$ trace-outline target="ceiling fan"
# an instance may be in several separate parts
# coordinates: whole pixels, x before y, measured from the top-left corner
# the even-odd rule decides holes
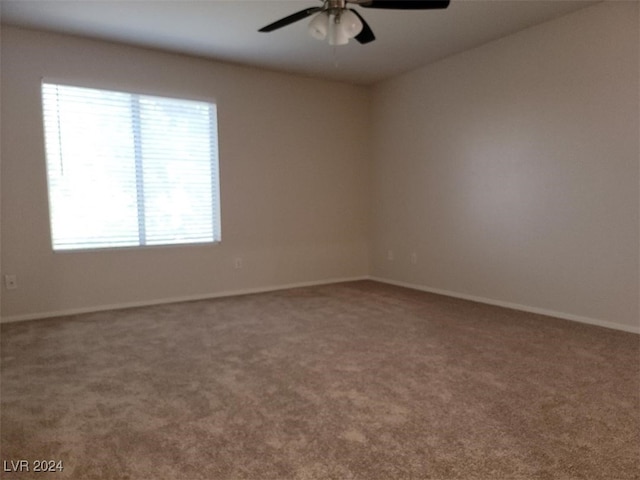
[[[320,40],[328,39],[329,45],[342,45],[347,44],[350,38],[354,38],[361,44],[366,44],[375,40],[375,35],[365,20],[356,10],[347,7],[347,4],[352,4],[367,8],[413,10],[443,9],[448,7],[450,0],[322,0],[322,6],[307,8],[276,21],[260,29],[259,32],[270,32],[289,25],[315,14],[310,23],[308,29],[311,36]]]

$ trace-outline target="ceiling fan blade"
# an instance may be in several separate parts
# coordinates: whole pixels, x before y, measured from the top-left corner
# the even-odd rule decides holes
[[[414,9],[443,9],[448,7],[450,3],[450,0],[370,0],[358,4],[365,8],[394,9],[405,9],[409,10]]]
[[[362,16],[355,10],[349,9],[351,11],[359,18],[362,23],[363,27],[360,33],[354,37],[359,43],[364,44],[369,43],[375,40],[375,36],[373,32],[368,24]]]
[[[322,7],[311,7],[288,16],[281,19],[277,21],[265,26],[258,30],[260,32],[270,32],[275,30],[286,26],[303,19],[317,12],[322,10]]]

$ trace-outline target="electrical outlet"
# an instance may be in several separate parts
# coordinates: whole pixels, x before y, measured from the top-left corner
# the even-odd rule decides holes
[[[243,266],[243,259],[240,257],[238,257],[234,259],[234,265],[235,269],[241,269]]]
[[[394,259],[394,252],[392,250],[388,250],[387,255],[387,260],[389,261],[393,261]]]
[[[410,256],[410,260],[412,264],[417,265],[418,261],[417,253],[413,252]]]
[[[18,288],[17,280],[17,276],[13,274],[7,274],[9,275],[5,275],[5,285],[7,290],[13,290]]]

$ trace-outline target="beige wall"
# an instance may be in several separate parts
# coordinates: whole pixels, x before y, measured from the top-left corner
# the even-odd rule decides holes
[[[468,297],[639,331],[639,55],[638,4],[634,2],[607,2],[529,29],[378,85],[373,98],[374,204],[373,273],[376,277]],[[418,264],[410,262],[410,253],[416,252]],[[394,251],[394,261],[387,260],[388,250]]]
[[[3,27],[1,50],[2,274],[17,274],[19,289],[2,293],[2,318],[22,318],[46,313],[220,293],[233,291],[364,276],[369,273],[368,254],[369,160],[366,134],[369,115],[369,91],[364,88],[240,67],[159,52],[32,31]],[[50,244],[43,138],[39,87],[42,76],[97,86],[141,90],[153,94],[213,99],[218,104],[223,242],[215,246],[159,247],[145,249],[53,254]],[[233,269],[235,257],[243,257],[243,269]]]

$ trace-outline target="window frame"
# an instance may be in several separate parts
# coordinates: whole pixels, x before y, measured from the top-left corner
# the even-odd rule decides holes
[[[214,98],[180,94],[168,94],[150,89],[124,88],[92,82],[78,82],[43,76],[40,83],[40,100],[45,168],[45,182],[47,189],[49,246],[54,253],[72,253],[122,251],[147,249],[216,246],[222,242],[222,217],[220,167],[220,141],[218,115],[218,103]],[[135,149],[133,161],[136,178],[136,199],[137,205],[135,211],[138,221],[137,244],[94,246],[74,246],[70,248],[56,247],[54,236],[53,201],[50,181],[47,132],[47,123],[44,93],[45,84],[56,86],[100,90],[110,93],[124,94],[129,96],[131,101],[136,101],[138,108],[132,107],[129,111],[130,115],[139,115],[139,104],[141,97],[156,98],[160,100],[205,103],[209,108],[210,126],[208,132],[210,167],[211,218],[212,240],[163,243],[147,243],[144,223],[147,212],[140,205],[141,198],[143,203],[147,194],[140,193],[141,171],[139,163],[143,158],[139,141],[134,140]],[[132,135],[141,135],[142,131],[141,127]]]

